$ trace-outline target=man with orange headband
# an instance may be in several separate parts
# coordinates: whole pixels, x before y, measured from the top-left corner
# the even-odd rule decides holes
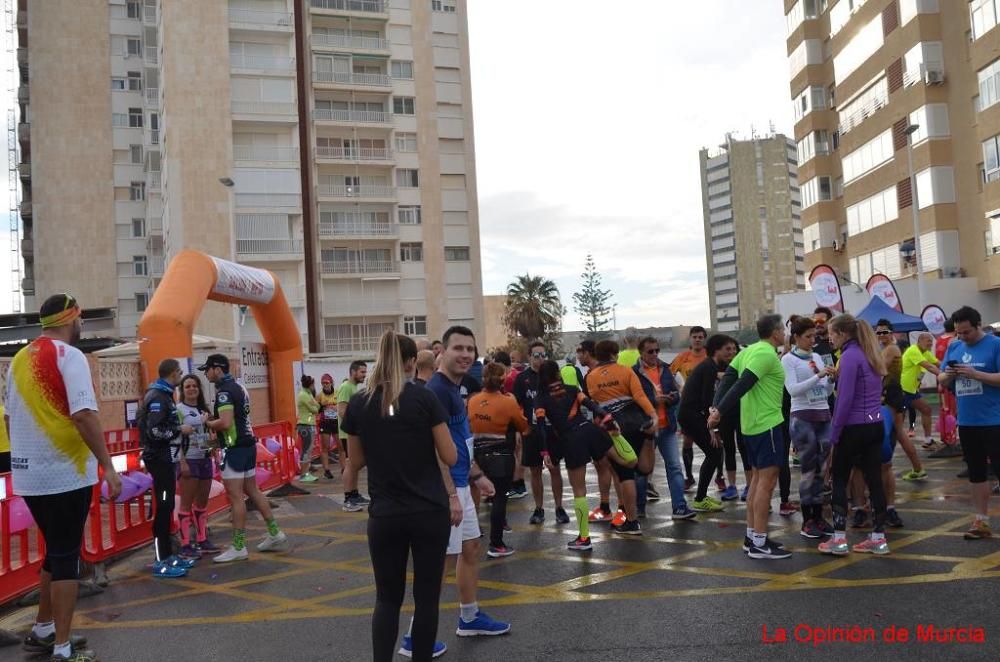
[[[23,642],[24,650],[39,654],[51,654],[51,660],[82,662],[95,659],[93,652],[83,649],[84,638],[71,636],[70,631],[77,598],[82,538],[100,463],[111,500],[120,495],[121,483],[106,447],[102,426],[97,414],[97,404],[88,359],[74,345],[79,341],[82,329],[81,310],[74,298],[65,293],[46,298],[39,312],[43,334],[19,351],[12,361],[9,372],[6,423],[10,432],[13,491],[24,499],[44,539],[46,556],[40,573],[39,606],[35,624]]]

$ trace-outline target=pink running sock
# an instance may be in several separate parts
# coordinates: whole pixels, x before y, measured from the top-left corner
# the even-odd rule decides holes
[[[207,541],[207,513],[205,509],[194,507],[193,510],[195,523],[197,530],[197,542],[200,543]]]
[[[190,529],[192,522],[192,512],[178,511],[178,520],[182,544],[184,546],[190,545]]]

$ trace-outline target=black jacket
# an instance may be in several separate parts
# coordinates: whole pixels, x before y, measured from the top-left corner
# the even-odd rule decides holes
[[[156,382],[146,393],[141,408],[142,412],[139,423],[140,437],[143,450],[142,457],[145,462],[153,461],[172,462],[181,452],[181,421],[174,401],[172,389],[167,393],[168,386]]]

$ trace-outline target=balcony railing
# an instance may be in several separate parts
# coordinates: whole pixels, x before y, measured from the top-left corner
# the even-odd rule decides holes
[[[27,180],[31,178],[31,163],[27,162],[23,162],[18,164],[19,175],[23,179]]]
[[[238,69],[249,69],[264,70],[274,72],[294,72],[294,58],[283,56],[271,56],[236,54],[230,55],[231,68]]]
[[[147,106],[154,107],[159,107],[159,88],[155,87],[147,87],[145,90],[145,99]]]
[[[376,123],[383,124],[392,122],[392,114],[384,111],[370,111],[335,109],[322,109],[318,108],[314,110],[314,119],[320,121],[356,122],[361,123]]]
[[[319,185],[319,192],[321,196],[344,198],[390,198],[395,196],[395,191],[394,187],[387,185],[363,185],[357,186],[335,185]]]
[[[238,254],[271,255],[288,255],[301,254],[303,250],[303,240],[299,239],[242,239],[238,238],[236,241],[236,249]]]
[[[398,315],[401,311],[401,305],[398,299],[374,299],[354,300],[338,298],[332,310],[327,312],[328,317],[352,317],[366,315]]]
[[[284,29],[291,29],[293,25],[293,19],[292,14],[283,12],[230,7],[229,12],[230,23],[245,24],[264,27],[276,27]]]
[[[365,87],[391,87],[390,77],[386,74],[377,74],[346,72],[318,71],[314,71],[313,76],[314,82],[323,83],[332,83]]]
[[[158,64],[159,57],[159,50],[157,46],[146,46],[145,49],[145,59],[147,63],[152,64]]]
[[[375,352],[381,339],[377,337],[369,337],[367,338],[339,339],[328,339],[324,341],[324,350],[329,353],[346,353]]]
[[[390,50],[389,40],[379,37],[373,37],[351,34],[334,34],[312,33],[313,46],[326,46],[338,48],[373,50]]]
[[[944,79],[944,71],[943,64],[939,61],[928,61],[919,63],[919,68],[915,71],[908,71],[903,74],[903,85],[905,87],[922,82],[929,84],[942,82]]]
[[[319,236],[330,236],[334,237],[347,236],[382,236],[391,237],[397,234],[398,228],[395,223],[388,221],[378,221],[364,218],[359,216],[336,220],[332,222],[319,222]]]
[[[297,208],[301,207],[301,197],[297,194],[275,193],[236,193],[235,198],[236,208]]]
[[[381,0],[311,0],[311,4],[312,8],[340,11],[382,13],[386,12],[385,3]]]
[[[316,157],[322,159],[328,159],[354,161],[383,161],[391,159],[391,150],[385,147],[377,148],[368,148],[346,147],[342,146],[316,146]]]
[[[296,162],[299,160],[299,149],[294,147],[274,146],[244,145],[234,145],[234,160],[239,161],[273,161]]]
[[[147,141],[147,145],[151,146],[160,144],[160,134],[158,129],[149,129],[146,133]]]
[[[18,125],[18,129],[17,131],[19,140],[23,142],[30,142],[31,132],[31,127],[30,123],[26,122],[20,122]]]
[[[153,235],[158,234],[162,235],[163,229],[163,222],[162,217],[149,217],[147,220],[147,235]]]
[[[231,108],[233,113],[244,114],[275,115],[294,115],[296,111],[295,103],[289,102],[275,102],[248,100],[237,100],[235,99],[231,101]]]
[[[147,173],[147,189],[154,191],[160,190],[161,186],[161,171],[151,171]]]
[[[399,272],[399,262],[392,260],[379,260],[365,261],[349,260],[347,261],[325,261],[321,262],[321,272],[325,274],[386,274]]]
[[[143,8],[143,22],[148,25],[157,25],[158,11],[156,6],[145,5]]]
[[[20,204],[20,210],[22,218],[32,218],[32,200],[22,200]]]
[[[163,276],[165,263],[165,257],[162,255],[150,255],[148,260],[149,270],[149,275],[155,277]]]

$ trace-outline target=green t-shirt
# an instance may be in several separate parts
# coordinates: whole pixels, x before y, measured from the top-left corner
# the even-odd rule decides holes
[[[750,370],[759,380],[740,400],[740,417],[741,429],[744,435],[757,435],[778,426],[783,422],[782,403],[785,375],[783,368],[774,346],[769,342],[762,340],[739,352],[731,364],[740,377],[745,370]]]
[[[637,349],[623,349],[618,353],[617,363],[630,368],[634,367],[641,355]]]
[[[936,357],[930,350],[926,351],[921,351],[918,345],[915,344],[908,347],[902,355],[901,385],[905,393],[914,394],[918,392],[922,375],[926,371],[920,364],[924,362],[928,362],[932,365],[937,365],[938,361]]]
[[[296,402],[297,406],[298,420],[298,424],[302,425],[313,426],[315,423],[315,415],[320,409],[319,404],[311,392],[307,389],[303,388],[298,393]]]
[[[348,379],[343,382],[338,389],[337,394],[337,400],[338,404],[343,403],[348,403],[353,395],[357,392],[359,386]],[[346,441],[348,435],[341,425],[338,430],[338,437]]]
[[[567,364],[561,368],[560,373],[562,381],[565,385],[573,386],[579,389],[580,387],[579,381],[577,377],[577,371],[575,365]]]

